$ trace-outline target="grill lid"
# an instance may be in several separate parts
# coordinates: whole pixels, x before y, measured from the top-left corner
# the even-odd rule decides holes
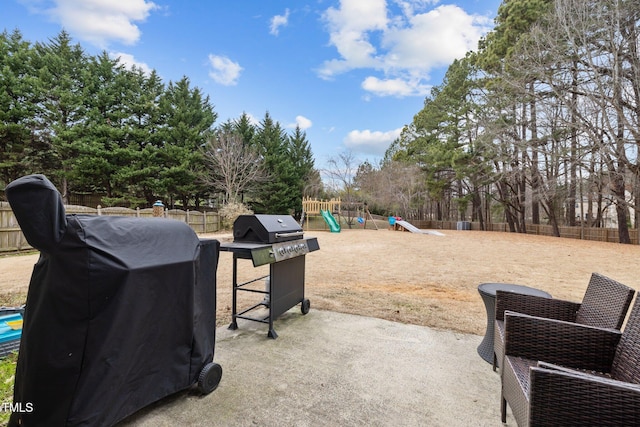
[[[233,228],[234,242],[273,243],[299,239],[303,237],[303,230],[291,215],[271,215],[259,214],[257,215],[241,215],[235,220]]]

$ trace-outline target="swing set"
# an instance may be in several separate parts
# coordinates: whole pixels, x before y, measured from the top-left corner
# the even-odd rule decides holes
[[[349,220],[354,217],[346,218],[343,214],[343,203],[340,198],[333,198],[329,200],[321,200],[308,197],[304,197],[302,203],[303,209],[301,223],[308,230],[312,222],[316,223],[319,221],[312,221],[312,218],[323,218],[324,228],[328,226],[332,232],[339,232],[341,223],[349,224]],[[366,229],[367,222],[370,221],[378,231],[378,227],[368,208],[366,203],[360,202],[348,203],[348,213],[355,211],[356,214],[355,219],[362,229]]]

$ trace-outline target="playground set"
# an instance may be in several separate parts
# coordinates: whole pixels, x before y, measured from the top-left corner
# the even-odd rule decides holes
[[[351,209],[343,209],[343,203],[340,198],[333,198],[329,200],[321,200],[305,197],[302,202],[303,209],[301,221],[301,226],[307,231],[311,229],[318,230],[320,223],[324,230],[328,228],[330,232],[341,232],[341,224],[349,224],[349,218],[354,219],[359,226],[354,228],[366,229],[369,222],[378,231],[378,225],[371,214],[366,203],[358,202],[345,204]],[[388,219],[389,229],[396,231],[404,231],[413,233],[438,235],[442,236],[443,234],[434,230],[422,230],[400,217],[391,215]],[[345,211],[353,214],[346,218],[344,214]]]
[[[311,223],[318,223],[313,219],[321,217],[324,224],[324,230],[328,227],[331,232],[341,232],[341,223],[348,223],[348,220],[344,217],[342,209],[342,202],[340,198],[333,198],[329,200],[322,200],[305,197],[302,202],[303,210],[301,223],[307,231],[311,228]],[[378,227],[367,207],[366,203],[350,203],[349,205],[354,207],[356,214],[356,221],[364,230],[367,226],[368,220],[377,230]]]

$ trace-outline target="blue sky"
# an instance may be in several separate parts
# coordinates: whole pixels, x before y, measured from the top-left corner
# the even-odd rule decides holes
[[[217,124],[238,118],[244,111],[259,122],[268,110],[272,118],[290,131],[298,124],[306,133],[319,169],[325,168],[327,159],[350,150],[358,160],[369,160],[376,165],[390,144],[420,109],[431,87],[440,84],[444,73],[453,60],[476,48],[479,38],[492,28],[499,0],[218,0],[1,0],[0,5],[0,28],[10,32],[18,28],[30,42],[46,42],[64,29],[90,54],[97,54],[104,50],[126,63],[157,71],[165,83],[186,77],[208,95],[218,115]]]

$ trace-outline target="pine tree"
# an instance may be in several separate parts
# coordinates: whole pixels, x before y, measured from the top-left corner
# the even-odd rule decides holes
[[[188,78],[184,77],[176,83],[170,82],[160,102],[163,120],[167,126],[159,131],[164,139],[157,156],[163,165],[159,175],[161,185],[166,195],[173,195],[182,202],[182,207],[187,208],[191,199],[198,206],[200,198],[207,190],[198,178],[204,173],[204,162],[201,149],[211,135],[213,124],[217,116],[209,102],[209,97],[203,97],[201,91],[197,88],[192,89]]]
[[[84,91],[87,75],[87,57],[79,44],[72,45],[70,35],[64,31],[45,44],[37,43],[35,48],[37,54],[34,61],[41,90],[37,113],[41,127],[38,131],[49,148],[46,167],[61,192],[64,202],[68,201],[69,180],[72,174],[76,157],[74,142],[83,132],[86,113],[84,98]]]
[[[296,178],[293,160],[289,154],[288,145],[288,137],[278,122],[274,122],[268,111],[259,126],[254,139],[259,153],[263,159],[265,168],[270,177],[260,187],[258,199],[252,202],[255,211],[259,213],[276,214],[293,214],[295,210]]]
[[[4,31],[0,36],[0,92],[0,183],[7,183],[25,174],[41,171],[38,153],[45,149],[36,138],[32,138],[31,129],[34,125],[34,115],[36,91],[38,86],[33,67],[33,50],[29,42],[25,41],[19,31],[15,30],[11,35]]]
[[[301,130],[297,125],[293,134],[288,138],[289,144],[289,148],[290,157],[293,163],[294,171],[294,175],[293,179],[296,190],[295,194],[292,194],[293,198],[292,202],[294,203],[293,209],[296,217],[300,217],[302,210],[302,200],[307,184],[311,182],[314,175],[314,160],[310,145],[306,137],[306,133]]]

